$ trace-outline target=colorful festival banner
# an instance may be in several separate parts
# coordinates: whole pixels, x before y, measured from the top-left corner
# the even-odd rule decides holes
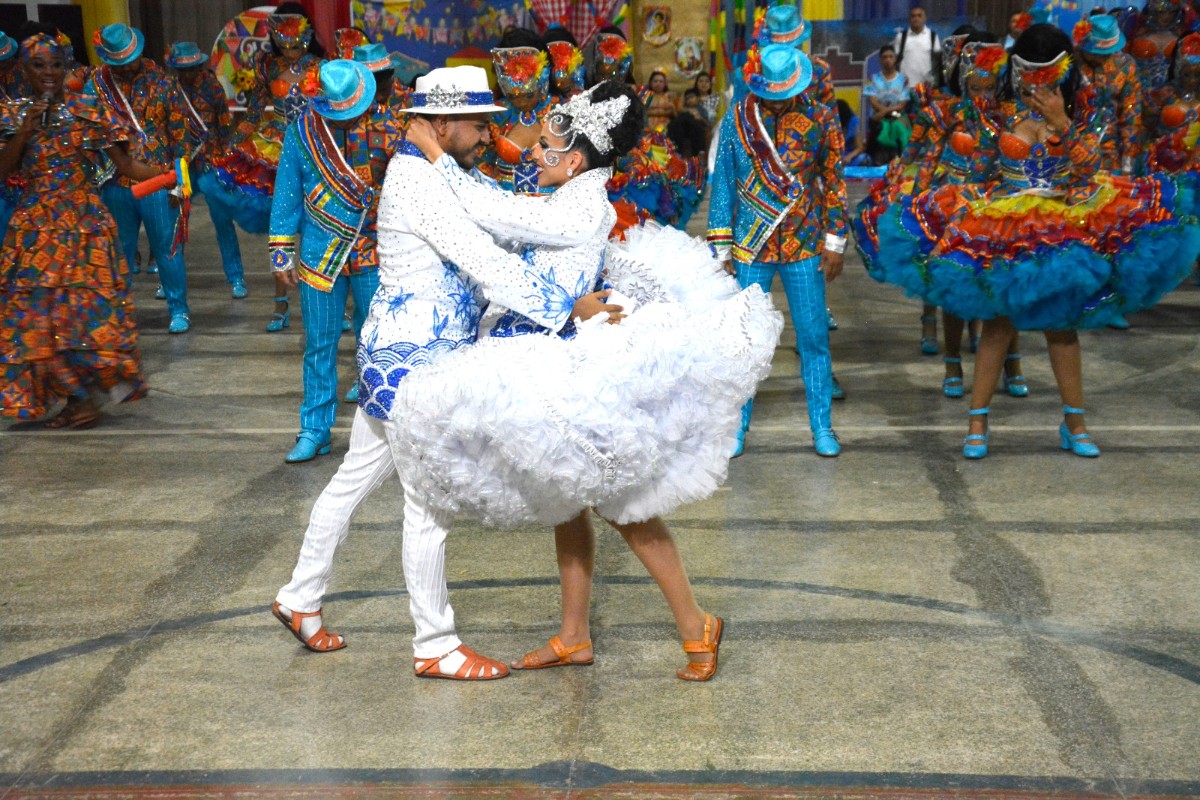
[[[511,25],[531,26],[532,22],[522,0],[492,3],[475,0],[351,0],[352,25],[362,28],[372,41],[384,44],[390,52],[399,52],[405,60],[397,69],[397,78],[404,82],[431,69],[444,66],[450,61],[474,60],[473,56],[481,50],[487,51],[496,44],[504,30]]]

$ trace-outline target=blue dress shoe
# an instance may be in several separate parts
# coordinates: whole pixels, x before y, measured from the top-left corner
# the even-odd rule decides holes
[[[741,456],[744,453],[746,430],[739,428],[735,435],[735,445],[731,453],[730,458],[736,458]]]
[[[243,280],[237,279],[232,282],[231,289],[231,295],[233,299],[243,299],[247,297],[248,291],[246,286]]]
[[[1122,315],[1118,315],[1106,324],[1108,328],[1116,330],[1128,330],[1131,326],[1127,319]]]
[[[344,396],[344,402],[357,404],[359,397],[359,389],[357,381]]]
[[[1003,384],[1006,391],[1011,397],[1025,397],[1030,393],[1025,379],[1022,375],[1018,374],[1011,376],[1005,374],[1003,377]],[[1021,354],[1011,354],[1006,357],[1006,361],[1016,361],[1021,358]]]
[[[981,459],[987,456],[988,452],[989,433],[982,434],[971,434],[964,438],[963,453],[964,457],[970,459]],[[968,411],[968,416],[987,416],[990,409],[985,407],[980,409],[973,409]]]
[[[846,393],[837,378],[835,374],[831,374],[831,400],[844,400],[846,397]]]
[[[1089,433],[1085,432],[1072,435],[1065,421],[1059,426],[1060,440],[1060,445],[1063,450],[1071,450],[1075,455],[1087,458],[1096,458],[1102,453]],[[1064,405],[1063,409],[1064,415],[1074,414],[1083,416],[1085,410]]]
[[[147,274],[159,274],[159,269],[155,257],[151,254],[146,271]]]
[[[920,349],[923,354],[928,355],[935,355],[939,352],[938,341],[936,334],[936,328],[937,318],[929,316],[921,316],[921,320],[922,324],[930,324],[934,326],[935,334],[932,336],[922,336],[920,340]]]
[[[155,291],[154,295],[156,299],[163,300],[166,298],[165,294],[165,290],[163,286],[159,284]]]
[[[267,324],[265,328],[266,332],[277,332],[290,326],[290,306],[283,312],[274,312],[271,319]],[[275,302],[284,304],[288,304],[288,298],[284,296],[274,298]]]
[[[839,455],[841,451],[840,443],[836,434],[832,429],[826,429],[814,433],[814,448],[817,454],[824,457],[835,457]]]
[[[180,313],[172,315],[168,328],[169,333],[174,334],[187,333],[190,329],[190,318],[188,314],[184,313]]]
[[[285,458],[285,463],[299,463],[309,461],[320,455],[327,455],[331,450],[329,434],[311,430],[302,430],[297,436],[297,442]]]
[[[342,322],[342,333],[349,332],[352,328],[352,322],[350,318],[344,316]]]
[[[838,324],[830,309],[826,308],[827,316],[827,326],[830,331],[838,330]]]

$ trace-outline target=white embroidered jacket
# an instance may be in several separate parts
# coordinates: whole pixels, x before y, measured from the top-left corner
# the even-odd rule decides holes
[[[357,356],[360,375],[359,403],[369,415],[387,420],[397,384],[411,370],[475,340],[481,313],[480,297],[516,310],[547,330],[556,333],[568,322],[575,298],[544,278],[523,259],[496,246],[491,236],[474,224],[456,197],[443,173],[425,160],[415,148],[405,143],[388,165],[377,217],[380,286],[373,299],[361,333]]]

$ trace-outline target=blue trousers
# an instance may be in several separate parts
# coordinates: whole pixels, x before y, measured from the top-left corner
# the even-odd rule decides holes
[[[117,222],[120,246],[126,260],[126,270],[133,264],[137,250],[139,228],[144,223],[151,251],[159,267],[159,279],[162,284],[170,316],[189,313],[186,295],[186,269],[182,247],[173,257],[171,250],[179,209],[171,207],[167,192],[159,191],[139,200],[135,200],[130,189],[118,185],[114,179],[101,189],[101,197]]]
[[[214,227],[224,272],[228,283],[244,280],[244,268],[233,218],[229,215],[225,207],[217,203],[207,202],[210,218]]]
[[[769,294],[775,273],[779,273],[788,301],[791,320],[797,336],[797,348],[801,357],[801,376],[804,382],[810,426],[813,432],[832,429],[831,408],[832,372],[826,303],[824,274],[818,271],[819,257],[813,257],[795,262],[776,264],[755,263],[738,265],[737,278],[743,289],[755,283]],[[744,423],[749,423],[749,411],[743,414]]]
[[[336,409],[339,399],[337,391],[337,352],[348,295],[353,292],[354,304],[353,330],[357,339],[379,281],[378,270],[372,270],[348,276],[340,274],[328,293],[300,281],[298,291],[305,332],[305,346],[302,371],[304,395],[300,410],[300,428],[315,431],[327,436],[335,420]]]

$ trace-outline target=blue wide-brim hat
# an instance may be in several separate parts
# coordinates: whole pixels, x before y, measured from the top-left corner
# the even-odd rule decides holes
[[[337,59],[326,63],[320,67],[321,94],[312,101],[312,107],[318,114],[329,119],[340,121],[353,119],[363,114],[375,101],[376,84],[373,74],[364,64],[344,59]]]
[[[395,69],[397,60],[395,55],[388,52],[384,44],[377,43],[357,46],[353,49],[353,60],[364,65],[373,73]]]
[[[18,48],[16,41],[0,30],[0,61],[5,61],[16,55]]]
[[[790,45],[773,45],[763,47],[760,54],[760,71],[748,79],[748,87],[752,93],[763,99],[773,101],[790,99],[803,93],[811,83],[813,75],[812,63],[806,54]]]
[[[764,28],[769,36],[769,43],[787,45],[799,47],[808,41],[812,35],[812,26],[803,19],[797,6],[789,4],[777,4],[770,7],[766,13]]]
[[[197,45],[192,42],[178,42],[171,45],[165,59],[166,65],[174,69],[188,69],[204,65],[209,59],[208,55],[200,51]]]
[[[121,66],[132,62],[141,56],[144,48],[144,36],[142,32],[122,23],[114,23],[103,28],[95,44],[96,53],[104,63],[111,66]]]
[[[1105,55],[1115,53],[1125,49],[1126,39],[1115,18],[1107,14],[1086,17],[1091,26],[1091,30],[1079,46],[1084,52],[1099,55]]]

